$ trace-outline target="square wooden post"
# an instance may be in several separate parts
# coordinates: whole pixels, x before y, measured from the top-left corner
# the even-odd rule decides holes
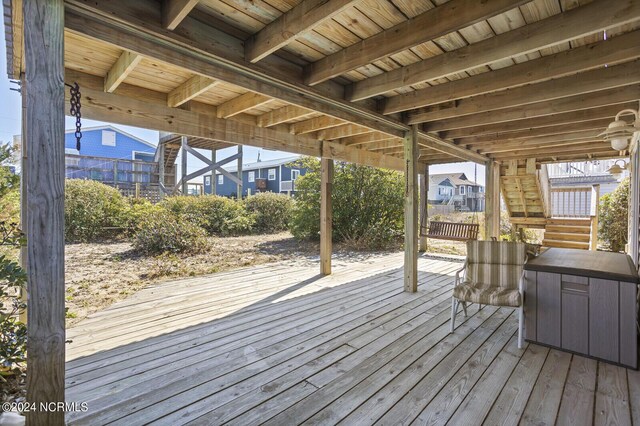
[[[423,235],[425,230],[428,225],[428,198],[429,176],[429,167],[425,165],[423,173],[420,174],[420,224],[419,231],[420,235],[419,240],[419,251],[424,253],[427,249],[427,237]]]
[[[211,175],[211,195],[216,195],[217,193],[216,171],[217,170],[213,169],[212,168]],[[212,148],[211,153],[211,159],[212,163],[216,164],[216,154],[217,150]]]
[[[499,239],[500,235],[500,167],[499,163],[492,161],[486,162],[485,175],[485,183],[486,187],[485,196],[485,239],[490,240],[493,238]]]
[[[417,127],[414,125],[411,130],[405,133],[404,144],[405,172],[405,200],[404,204],[405,226],[405,237],[404,282],[404,290],[408,292],[417,292],[417,286],[418,231],[418,146],[417,142],[418,136]]]
[[[188,168],[188,153],[186,148],[188,145],[188,140],[186,136],[182,136],[181,139],[181,189],[182,195],[188,195],[188,184],[187,180]]]
[[[323,157],[321,160],[321,197],[320,220],[320,258],[321,274],[326,275],[331,274],[332,238],[332,190],[334,171],[334,163],[332,159]]]
[[[243,191],[243,171],[242,167],[243,159],[243,146],[238,144],[238,154],[239,154],[237,162],[237,176],[240,182],[237,185],[237,199],[242,201]]]
[[[35,405],[64,402],[65,394],[65,304],[64,273],[64,219],[65,139],[64,32],[64,0],[31,0],[23,2],[25,68],[26,72],[24,126],[29,158],[25,165],[27,221],[27,274],[28,286],[27,401]],[[64,410],[46,411],[38,409],[27,413],[27,425],[64,425]]]
[[[165,181],[165,152],[166,148],[164,143],[160,142],[158,148],[159,154],[158,167],[159,199],[163,199],[165,195],[164,187]]]

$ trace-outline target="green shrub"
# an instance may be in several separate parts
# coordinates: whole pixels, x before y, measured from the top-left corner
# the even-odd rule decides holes
[[[623,250],[627,242],[628,234],[628,200],[630,184],[630,179],[626,177],[612,193],[606,194],[600,197],[599,230],[599,237],[608,247],[612,251],[618,252]]]
[[[256,194],[247,198],[244,202],[245,207],[248,213],[253,215],[255,218],[254,230],[263,233],[272,233],[286,230],[291,216],[292,202],[291,198],[284,194],[277,194],[269,192],[265,192]]]
[[[109,238],[123,233],[128,206],[124,198],[117,189],[108,186],[96,181],[75,179],[66,180],[65,193],[65,239],[70,242],[86,242]]]
[[[160,205],[172,213],[193,224],[203,228],[210,235],[233,235],[249,233],[253,225],[253,219],[247,213],[243,205],[235,200],[219,196],[210,195],[194,197],[192,196],[179,196],[166,198]]]
[[[27,307],[20,297],[20,292],[25,286],[27,277],[25,272],[16,261],[0,253],[0,382],[4,381],[3,376],[18,375],[26,360],[26,349],[27,329],[25,324],[20,321],[18,316]],[[0,222],[0,246],[11,246],[16,248],[25,243],[24,238],[16,224],[7,222]]]
[[[177,216],[166,211],[159,211],[155,214],[151,215],[145,217],[138,226],[134,236],[133,243],[134,250],[140,253],[150,255],[155,255],[165,253],[197,253],[206,250],[209,246],[205,232],[202,228],[180,216]]]
[[[401,174],[397,172],[352,164],[336,162],[332,195],[333,215],[333,237],[335,241],[344,241],[362,248],[374,249],[383,248],[391,241],[403,235],[404,217],[404,180]],[[320,186],[320,165],[317,159],[304,159],[300,167],[309,167],[308,173],[296,180],[296,197],[289,229],[297,239],[319,238]]]
[[[129,204],[125,218],[124,225],[129,235],[134,235],[141,225],[148,217],[160,214],[166,211],[163,207],[156,205],[145,199],[141,199],[129,198],[128,200]]]

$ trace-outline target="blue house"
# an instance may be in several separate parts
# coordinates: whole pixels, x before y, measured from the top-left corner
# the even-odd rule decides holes
[[[294,163],[301,158],[298,156],[294,156],[275,160],[261,161],[242,165],[243,196],[260,192],[268,192],[294,194],[295,190],[295,180],[306,173],[307,169],[298,166]],[[232,197],[237,195],[237,185],[229,178],[218,172],[215,181],[216,194],[219,195]],[[212,189],[211,176],[207,175],[204,179],[204,190],[205,194],[212,194]],[[230,166],[223,168],[237,177],[237,165],[228,165]]]
[[[154,161],[156,146],[150,143],[110,125],[82,129],[81,150],[76,149],[77,145],[73,130],[66,130],[65,135],[65,150],[66,178],[71,179],[88,179],[100,181],[106,184],[124,186],[139,183],[146,184],[154,181],[157,165]]]

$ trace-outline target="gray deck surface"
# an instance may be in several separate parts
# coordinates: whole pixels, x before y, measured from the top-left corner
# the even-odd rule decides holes
[[[454,272],[461,263],[420,258],[420,292],[409,295],[402,290],[402,253],[357,263],[336,262],[334,276],[319,277],[317,265],[297,266],[285,262],[161,284],[142,291],[104,311],[95,314],[68,331],[67,401],[88,402],[88,411],[68,414],[71,424],[223,424],[250,425],[329,424],[490,424],[593,424],[640,425],[640,373],[536,345],[516,349],[517,317],[512,309],[470,307],[467,319],[460,312],[455,333],[449,335],[450,298]]]

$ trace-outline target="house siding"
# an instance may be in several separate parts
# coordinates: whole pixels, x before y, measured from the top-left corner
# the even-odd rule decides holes
[[[280,182],[291,180],[291,173],[292,167],[281,165],[272,165],[262,168],[247,170],[243,170],[243,197],[248,196],[248,189],[253,194],[257,193],[256,182],[249,182],[248,177],[250,172],[255,172],[255,179],[267,179],[267,185],[266,192],[280,193]],[[219,184],[218,181],[220,175],[218,174],[215,179],[216,189],[216,194],[221,196],[232,197],[237,196],[237,184],[224,175],[223,184]],[[275,180],[268,180],[269,169],[275,169]],[[207,185],[205,181],[204,190],[206,194],[211,194],[211,185]],[[300,176],[306,174],[306,169],[293,167],[293,169],[300,170]],[[235,176],[237,176],[237,172],[229,172]]]
[[[81,147],[79,155],[84,156],[132,160],[134,152],[148,153],[151,156],[145,156],[144,161],[152,160],[156,150],[155,146],[150,146],[114,129],[104,128],[84,131],[81,140]],[[67,153],[73,154],[77,154],[76,147],[76,139],[73,133],[65,133],[65,148]],[[115,133],[115,146],[102,145],[102,131]]]

